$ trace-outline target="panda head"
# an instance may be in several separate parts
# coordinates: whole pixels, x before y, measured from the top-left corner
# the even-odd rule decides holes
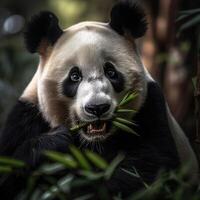
[[[112,118],[117,105],[125,93],[129,90],[137,91],[138,95],[137,100],[130,106],[137,110],[141,107],[145,97],[146,89],[145,72],[135,45],[135,40],[144,35],[147,26],[143,10],[136,4],[126,0],[118,2],[112,9],[111,14],[111,19],[109,23],[89,22],[85,22],[77,24],[62,31],[58,25],[58,20],[54,14],[50,12],[42,12],[32,18],[25,34],[25,40],[27,48],[31,53],[37,52],[40,56],[40,61],[36,76],[35,86],[36,90],[38,104],[41,111],[46,120],[54,127],[64,124],[69,127],[84,122],[90,123],[87,127],[78,132],[84,138],[92,141],[105,139],[113,131],[109,120]]]

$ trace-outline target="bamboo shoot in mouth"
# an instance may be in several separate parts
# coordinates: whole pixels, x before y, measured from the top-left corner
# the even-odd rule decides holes
[[[122,99],[119,103],[114,113],[114,117],[111,119],[110,120],[112,125],[119,129],[132,134],[139,136],[133,129],[132,126],[136,126],[136,124],[132,121],[121,117],[120,114],[125,114],[136,113],[137,111],[133,109],[126,109],[122,107],[134,101],[137,97],[138,96],[136,92],[131,92],[129,91]],[[70,129],[71,132],[76,132],[83,128],[85,128],[87,133],[90,134],[103,134],[107,131],[109,123],[106,121],[98,120],[94,122],[84,122],[76,125],[71,128]]]

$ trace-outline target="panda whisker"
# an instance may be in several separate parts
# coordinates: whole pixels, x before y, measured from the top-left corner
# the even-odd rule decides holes
[[[79,148],[82,149],[84,147],[85,141],[84,139],[80,137],[80,143]]]
[[[80,133],[78,134],[80,142],[79,148],[87,148],[89,144],[89,143]]]
[[[92,141],[91,144],[92,149],[91,147],[92,151],[95,151],[96,147],[96,141]]]
[[[103,150],[103,147],[99,141],[96,142],[97,152],[100,154],[102,154]]]

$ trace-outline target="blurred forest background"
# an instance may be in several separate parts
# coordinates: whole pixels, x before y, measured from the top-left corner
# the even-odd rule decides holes
[[[195,91],[192,82],[196,76],[199,62],[198,57],[198,49],[200,46],[200,25],[200,0],[139,0],[146,10],[149,23],[149,29],[145,37],[138,41],[141,51],[144,64],[149,70],[154,78],[159,82],[162,87],[170,108],[173,114],[191,140],[194,141],[196,133],[195,116]],[[23,31],[30,16],[42,10],[49,10],[55,13],[60,20],[61,27],[65,28],[75,23],[87,20],[109,22],[109,12],[115,0],[16,0],[1,0],[0,3],[0,130],[5,120],[6,116],[20,94],[31,79],[37,67],[38,60],[38,56],[29,54],[24,47],[23,38]]]

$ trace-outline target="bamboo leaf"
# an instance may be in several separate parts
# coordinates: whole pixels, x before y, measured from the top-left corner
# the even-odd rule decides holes
[[[86,170],[80,172],[81,175],[86,177],[88,179],[94,181],[94,180],[98,180],[104,177],[104,174],[102,173],[97,173],[90,171],[84,171]]]
[[[193,18],[185,23],[180,27],[179,31],[178,35],[179,34],[185,30],[191,27],[199,24],[200,22],[200,15],[197,15],[197,16]]]
[[[76,188],[88,186],[91,184],[91,180],[89,180],[84,177],[80,178],[76,178],[71,184],[72,189],[73,188]]]
[[[187,19],[187,21],[195,17],[196,14],[196,17],[199,13],[200,15],[200,9],[192,9],[190,10],[180,11],[179,14],[178,19],[177,17],[176,22],[186,21]]]
[[[134,93],[130,94],[124,101],[119,104],[119,107],[123,106],[129,103],[129,102],[134,100],[138,95],[135,91]]]
[[[192,80],[193,87],[195,92],[197,91],[197,77],[193,77]]]
[[[55,198],[59,193],[59,188],[57,186],[53,186],[51,187],[46,191],[43,193],[40,199],[43,200],[50,200],[55,199]]]
[[[187,15],[185,14],[189,15],[192,14],[200,13],[200,8],[195,9],[185,10],[179,12],[180,15]]]
[[[102,158],[97,154],[93,152],[86,150],[85,153],[86,155],[92,163],[96,165],[98,168],[102,169],[106,169],[108,165],[108,163]]]
[[[139,179],[140,177],[141,176],[137,173],[132,172],[127,170],[123,168],[122,167],[122,171],[123,171],[128,174],[134,177]]]
[[[31,199],[29,200],[36,200],[40,199],[41,195],[41,190],[38,188],[37,188],[32,192],[31,197]],[[25,200],[30,198],[24,198]],[[21,200],[20,197],[19,200]]]
[[[112,121],[113,125],[120,129],[125,131],[129,133],[131,133],[137,136],[140,136],[134,131],[132,131],[134,130],[129,127],[117,121],[113,121],[113,123]]]
[[[56,152],[51,151],[47,151],[46,153],[45,151],[45,155],[50,159],[57,162],[62,164],[68,168],[76,168],[78,165],[76,161],[69,155],[68,154],[64,154]]]
[[[75,158],[76,158],[82,168],[83,169],[87,170],[91,170],[91,167],[89,163],[84,156],[80,150],[74,146],[72,146],[71,145],[70,150]]]
[[[40,173],[51,174],[55,174],[55,173],[65,169],[64,165],[59,163],[55,163],[51,164],[48,164],[42,165],[40,169],[38,170]]]
[[[79,197],[74,200],[86,200],[95,199],[95,197],[94,199],[95,195],[91,193],[92,194],[87,194]]]
[[[120,102],[119,104],[122,104],[128,97],[131,93],[131,91],[128,91],[121,101]]]
[[[59,180],[56,184],[56,181],[54,184],[51,180],[50,182],[52,185],[51,187],[45,190],[45,192],[42,192],[41,197],[36,199],[45,200],[58,199],[63,200],[61,199],[66,200],[66,195],[63,193],[68,192],[69,192],[71,188],[71,184],[74,179],[74,176],[70,174],[66,176],[65,176],[60,179]],[[58,198],[55,198],[56,197]]]
[[[105,176],[104,174],[106,180],[109,180],[111,177],[116,168],[122,161],[125,157],[123,154],[120,154],[115,158],[114,159],[107,168],[105,172]]]
[[[176,23],[189,17],[191,16],[185,14],[180,16],[176,19]]]
[[[74,175],[70,174],[67,175],[63,177],[58,181],[58,185],[61,190],[65,192],[69,192],[71,188],[72,181],[76,180],[75,179]]]
[[[70,127],[70,131],[75,132],[88,125],[87,123],[82,123],[84,124],[80,124],[75,126],[71,128]]]
[[[0,166],[0,174],[9,173],[11,173],[13,171],[11,167],[9,166]]]
[[[29,177],[27,184],[27,188],[25,192],[21,193],[22,195],[22,197],[18,199],[20,200],[24,200],[28,199],[33,200],[38,200],[39,195],[40,197],[40,192],[36,189],[37,181],[39,177],[40,176],[35,176],[34,174],[36,173],[33,173],[32,176]]]
[[[128,120],[118,117],[116,117],[115,120],[123,124],[131,125],[136,126],[136,124]]]
[[[128,109],[117,109],[116,112],[119,113],[136,113],[137,111],[136,110]]]
[[[140,179],[140,180],[143,184],[145,187],[145,188],[149,188],[149,185],[145,182],[144,182],[142,178],[135,168],[134,166],[133,168],[134,172],[126,170],[127,169],[122,168],[122,172],[123,171],[131,176],[135,177],[136,178]]]
[[[22,161],[21,160],[17,160],[12,158],[6,157],[1,156],[0,159],[0,164],[7,165],[11,167],[15,167],[20,168],[25,167],[26,164]]]

